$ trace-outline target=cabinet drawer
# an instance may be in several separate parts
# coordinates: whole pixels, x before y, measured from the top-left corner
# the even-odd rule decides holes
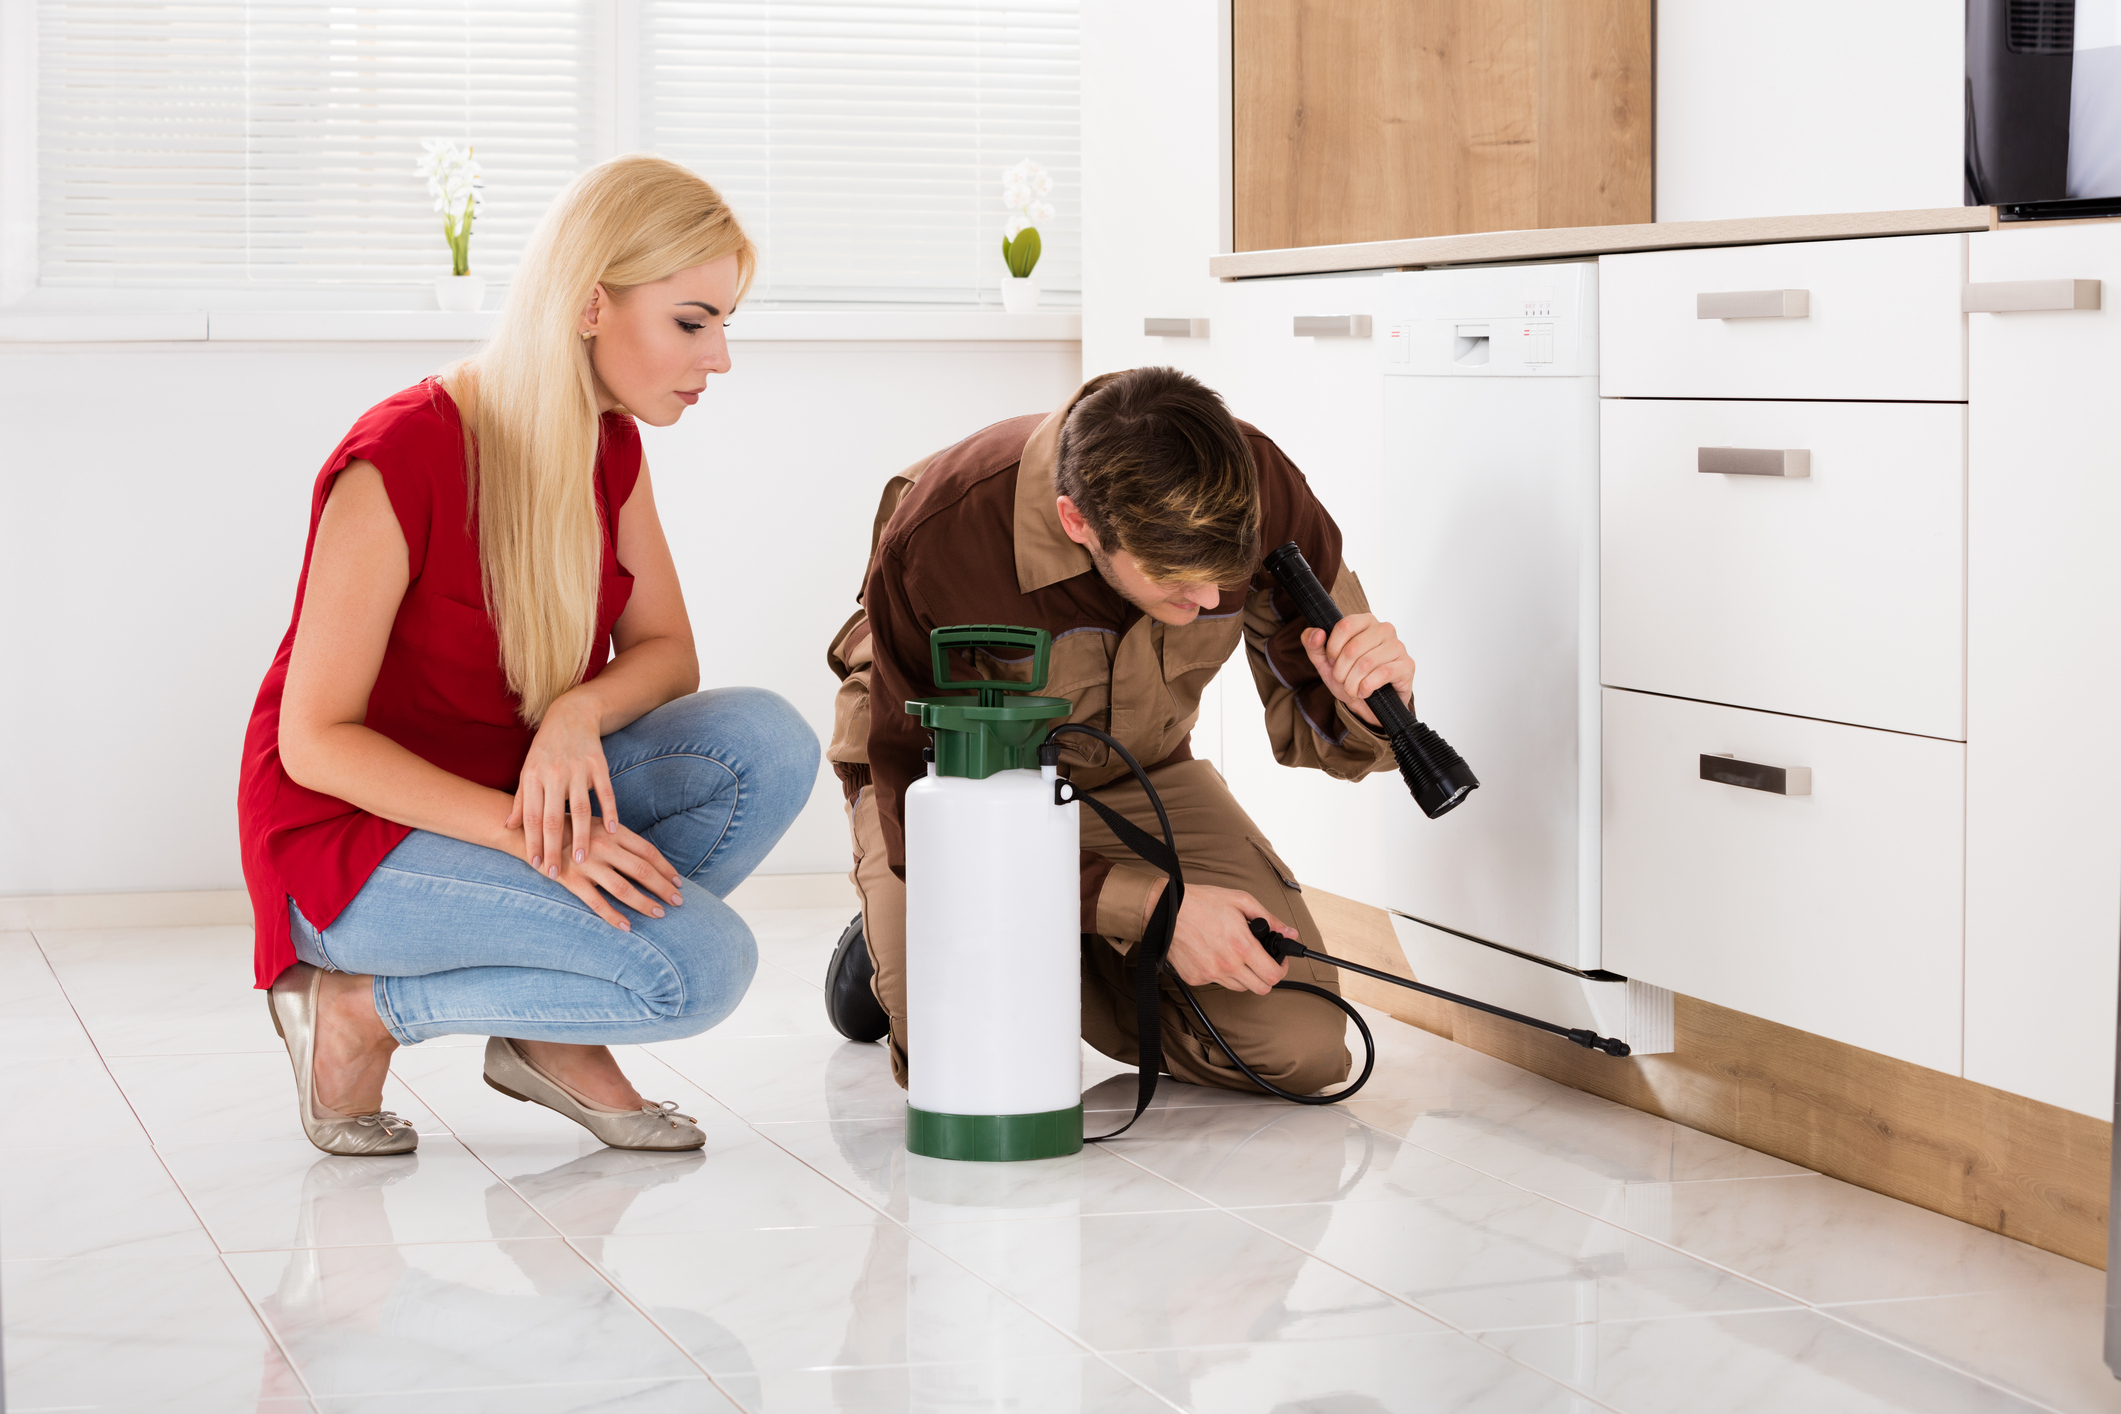
[[[1601,258],[1601,392],[1611,396],[1922,400],[1965,399],[1964,236],[1941,235],[1639,253]],[[1701,318],[1703,298],[1781,292],[1802,292],[1808,311],[1801,317]]]
[[[1941,737],[1964,738],[1965,414],[1964,405],[1605,399],[1601,405],[1602,678],[1610,685]],[[1802,468],[1806,475],[1745,474]],[[1703,472],[1704,463],[1737,470]]]
[[[1952,1074],[1961,1071],[1964,750],[1956,743],[1610,689],[1604,698],[1604,958],[1607,969],[1716,1004]],[[1810,794],[1788,796],[1703,778],[1703,756],[1733,757],[1716,774],[1761,777],[1747,765],[1808,771]]]

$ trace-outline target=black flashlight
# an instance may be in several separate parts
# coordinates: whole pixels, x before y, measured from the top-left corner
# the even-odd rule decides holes
[[[1367,703],[1391,745],[1403,777],[1416,802],[1429,818],[1436,818],[1457,806],[1480,782],[1461,757],[1435,732],[1415,719],[1389,683],[1368,696]],[[1330,632],[1343,616],[1293,540],[1266,556],[1265,564],[1311,626]]]

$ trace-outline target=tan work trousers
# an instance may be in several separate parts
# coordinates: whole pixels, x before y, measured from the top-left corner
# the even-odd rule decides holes
[[[1210,763],[1194,760],[1159,769],[1151,777],[1170,819],[1186,881],[1248,892],[1268,912],[1296,929],[1306,946],[1324,946],[1296,882]],[[1301,1093],[1318,1091],[1346,1077],[1350,1068],[1343,1014],[1330,1003],[1296,991],[1276,991],[1264,996],[1210,985],[1190,989],[1216,1027],[1255,1072],[1278,1086]],[[892,1071],[902,1087],[907,1081],[904,884],[889,868],[872,788],[863,788],[849,807],[855,862],[851,877],[860,895],[877,996],[889,1016]],[[1126,1064],[1138,1064],[1136,1008],[1129,960],[1114,941],[1085,935],[1081,971],[1083,1036],[1098,1051]],[[1178,993],[1183,984],[1166,972],[1161,1007],[1164,1069],[1181,1081],[1259,1093],[1208,1036]],[[1131,776],[1095,792],[1095,797],[1159,839],[1159,823],[1140,786]],[[1093,811],[1081,810],[1082,846],[1120,863],[1148,868],[1117,840]],[[1339,993],[1337,972],[1307,959],[1292,959],[1288,976]]]

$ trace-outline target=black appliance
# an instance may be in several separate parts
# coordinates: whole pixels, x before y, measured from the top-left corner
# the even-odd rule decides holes
[[[2121,5],[2104,0],[1966,0],[1966,67],[1965,199],[1969,205],[1996,205],[2005,221],[2121,214]]]

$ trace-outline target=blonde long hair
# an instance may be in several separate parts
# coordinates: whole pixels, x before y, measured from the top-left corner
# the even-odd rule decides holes
[[[445,370],[441,378],[463,416],[477,517],[482,583],[509,688],[519,696],[521,720],[535,727],[555,699],[581,681],[592,651],[601,583],[601,534],[594,485],[600,423],[588,342],[579,337],[580,317],[598,283],[613,297],[733,253],[739,261],[739,297],[756,269],[756,250],[715,188],[685,168],[663,158],[637,153],[612,159],[581,174],[548,209],[524,253],[493,336],[474,356]]]

